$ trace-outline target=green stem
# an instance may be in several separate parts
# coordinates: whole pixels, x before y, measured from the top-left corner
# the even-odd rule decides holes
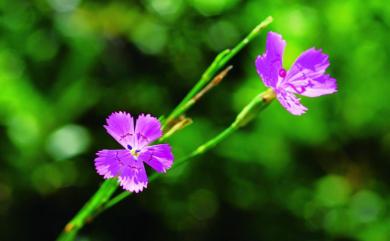
[[[272,89],[268,89],[260,94],[254,97],[242,110],[236,117],[229,127],[224,130],[216,136],[200,146],[187,156],[177,160],[170,170],[172,170],[182,165],[192,158],[204,153],[218,144],[224,140],[237,130],[248,123],[255,117],[257,116],[258,112],[262,110],[268,106],[271,101],[275,98],[275,94]],[[124,191],[103,205],[101,209],[99,210],[99,214],[113,206],[133,194],[131,192]],[[149,181],[150,182],[161,176],[161,173],[154,173],[150,176]]]
[[[64,230],[57,239],[57,241],[69,241],[74,240],[78,232],[85,224],[85,223],[105,210],[119,202],[131,194],[132,193],[126,192],[122,193],[108,201],[118,186],[117,179],[107,179],[98,190],[80,210],[72,220],[66,225]],[[203,74],[201,78],[163,123],[163,129],[173,120],[179,116],[192,106],[185,104],[189,101],[206,85],[207,85],[216,73],[220,71],[229,60],[233,57],[255,37],[263,29],[273,21],[272,17],[268,17],[258,25],[239,43],[231,50],[226,50],[220,53],[206,70]],[[176,163],[172,168],[175,168],[191,158],[204,152],[224,139],[240,126],[237,120],[226,130],[209,142],[199,147],[192,153],[189,156],[178,161]],[[149,177],[150,181],[151,181],[158,177],[158,172]]]
[[[188,109],[188,105],[185,104],[192,99],[206,84],[210,82],[214,75],[222,69],[231,58],[232,58],[243,48],[260,33],[260,31],[269,25],[274,19],[270,16],[269,16],[259,24],[243,39],[232,49],[227,49],[223,51],[219,54],[217,56],[212,63],[206,70],[202,75],[200,80],[196,84],[183,99],[171,113],[167,118],[165,123],[163,127],[165,128],[170,122],[179,116],[183,113]]]
[[[57,241],[69,241],[74,239],[77,233],[84,225],[84,224],[90,220],[91,214],[110,198],[117,188],[118,184],[116,178],[114,178],[105,180],[101,186],[98,190],[90,199],[80,210],[75,216],[65,227],[63,231],[59,237],[58,237]]]
[[[110,200],[109,199],[118,186],[116,179],[107,179],[95,194],[66,226],[64,230],[58,238],[57,241],[69,241],[74,240],[78,231],[82,228],[87,221],[97,216],[104,211],[108,209],[133,194],[132,193],[125,191],[116,196]],[[254,97],[242,110],[236,117],[230,126],[213,138],[204,144],[200,146],[187,156],[176,161],[171,170],[176,168],[182,165],[192,158],[204,153],[225,139],[238,129],[245,125],[255,117],[259,111],[264,110],[275,97],[275,92],[271,89],[269,89]],[[151,182],[162,175],[159,173],[153,173],[149,178],[149,182]]]

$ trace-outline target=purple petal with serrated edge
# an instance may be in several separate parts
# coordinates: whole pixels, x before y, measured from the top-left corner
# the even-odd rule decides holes
[[[129,159],[118,178],[120,185],[126,190],[137,193],[141,191],[145,188],[147,187],[148,181],[147,175],[145,169],[143,162],[139,160],[137,160],[133,158],[134,159]]]
[[[306,112],[307,108],[301,104],[299,98],[298,98],[292,93],[285,91],[278,91],[277,94],[277,98],[283,107],[289,111],[291,113],[295,115],[300,115]]]
[[[133,146],[134,144],[134,122],[133,118],[129,113],[123,112],[113,112],[107,119],[107,125],[104,126],[108,133],[118,142],[125,148],[127,148],[127,145]]]
[[[127,159],[133,159],[133,158],[129,152],[130,151],[124,150],[102,150],[98,152],[97,153],[97,158],[95,158],[95,165],[97,172],[101,175],[106,179],[114,177],[119,175],[124,165],[127,161]]]
[[[336,81],[335,79],[330,77],[330,76],[326,74],[322,76],[317,78],[312,82],[310,86],[306,87],[304,91],[300,94],[309,97],[315,97],[323,95],[335,93],[337,90],[337,86]]]
[[[329,65],[328,56],[321,51],[313,48],[307,50],[300,55],[287,73],[286,78],[280,83],[280,87],[287,91],[306,96],[310,97],[314,97],[333,93],[337,91],[336,80],[325,74],[326,69]]]
[[[174,159],[170,146],[167,144],[160,144],[156,145],[150,146],[143,148],[143,149],[138,159],[141,160],[146,163],[159,173],[164,172],[172,166],[173,160]]]
[[[148,115],[141,114],[137,119],[136,123],[135,132],[135,143],[138,149],[140,149],[152,142],[156,140],[162,136],[162,132],[160,122],[154,117],[148,114]]]
[[[267,36],[266,49],[265,53],[262,55],[257,57],[256,62],[256,68],[258,73],[267,87],[275,87],[277,84],[279,76],[279,72],[282,67],[282,59],[284,50],[286,43],[286,41],[282,39],[282,36],[278,34],[273,32],[269,32]]]

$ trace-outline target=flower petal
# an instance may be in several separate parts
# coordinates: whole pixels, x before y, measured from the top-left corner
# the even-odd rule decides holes
[[[335,79],[330,77],[330,76],[326,74],[313,80],[311,83],[311,85],[307,86],[303,92],[300,94],[309,97],[315,97],[323,95],[335,93],[337,90],[337,86],[336,81]]]
[[[144,148],[140,155],[138,159],[141,160],[146,163],[159,173],[164,172],[172,166],[173,160],[174,159],[170,146],[167,144],[160,144],[156,145],[150,146]]]
[[[275,87],[278,81],[279,76],[279,72],[282,68],[282,60],[284,49],[286,45],[286,41],[282,39],[282,36],[278,34],[273,32],[269,32],[267,36],[266,49],[265,53],[262,55],[257,57],[256,62],[256,68],[258,73],[267,87]]]
[[[127,160],[126,164],[118,178],[120,185],[126,190],[137,193],[141,191],[145,188],[147,187],[148,181],[148,180],[144,165],[142,161],[133,158],[131,159],[127,159]]]
[[[292,93],[285,91],[280,91],[278,92],[277,93],[277,98],[283,107],[289,111],[291,113],[295,115],[300,115],[306,112],[307,108],[301,104],[299,98],[298,98]]]
[[[159,121],[154,117],[148,114],[147,115],[141,114],[137,119],[136,123],[135,132],[135,144],[138,149],[142,149],[145,146],[161,137],[162,135],[161,125]]]
[[[123,112],[113,112],[107,119],[107,125],[104,126],[109,134],[118,142],[125,148],[128,149],[128,145],[133,146],[134,144],[134,122],[133,118],[129,113]]]
[[[97,153],[97,158],[95,158],[95,165],[97,172],[101,175],[106,179],[114,177],[119,175],[123,166],[127,159],[133,159],[133,158],[129,152],[130,151],[124,150],[102,150],[98,152]]]
[[[101,175],[106,179],[111,178],[118,176],[119,184],[125,189],[132,192],[139,192],[146,188],[148,181],[145,169],[142,161],[134,159],[134,158],[128,150],[102,150],[97,153],[98,156],[95,160],[95,165],[97,172]]]
[[[280,84],[281,88],[294,93],[299,94],[310,97],[314,97],[333,93],[337,91],[336,80],[325,74],[325,72],[329,64],[328,56],[321,51],[311,48],[302,53],[297,59],[291,68],[287,73],[286,78]]]

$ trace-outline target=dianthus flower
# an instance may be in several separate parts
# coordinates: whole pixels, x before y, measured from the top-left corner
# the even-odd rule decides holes
[[[118,177],[119,184],[125,189],[132,192],[139,192],[146,188],[148,183],[148,178],[145,169],[144,162],[158,172],[164,172],[172,166],[173,160],[173,155],[170,146],[166,144],[149,145],[162,136],[161,124],[155,117],[143,114],[139,115],[135,123],[133,118],[129,113],[123,112],[114,112],[107,119],[107,125],[104,126],[109,134],[120,144],[122,145],[124,149],[114,150],[102,150],[98,152],[95,161],[96,171],[106,179],[116,177]]]
[[[295,96],[297,94],[309,97],[315,97],[333,93],[337,91],[336,80],[325,73],[329,63],[328,56],[315,48],[311,48],[303,52],[295,61],[291,68],[287,71],[283,68],[282,59],[286,42],[281,35],[270,31],[267,36],[265,53],[256,59],[256,68],[265,85],[273,89],[278,100],[284,108],[294,115],[300,115],[306,112],[307,108],[300,103],[300,99]]]

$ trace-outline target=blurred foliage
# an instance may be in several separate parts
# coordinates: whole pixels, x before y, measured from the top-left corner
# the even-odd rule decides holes
[[[277,103],[273,103],[257,120],[202,157],[151,184],[146,191],[123,202],[88,226],[80,240],[117,240],[129,237],[135,240],[326,240],[390,241],[390,192],[388,171],[390,167],[389,97],[390,55],[390,5],[384,0],[363,1],[353,0],[341,1],[175,0],[114,1],[45,0],[23,1],[0,1],[0,132],[3,137],[0,142],[0,240],[53,240],[67,221],[97,188],[102,179],[95,172],[93,165],[94,153],[101,148],[119,148],[102,127],[107,115],[115,110],[124,110],[136,114],[144,112],[159,116],[168,113],[188,91],[218,52],[233,45],[266,16],[272,15],[276,21],[267,29],[281,33],[287,41],[285,60],[287,68],[301,52],[313,46],[321,48],[331,57],[330,73],[338,80],[339,90],[337,94],[314,99],[304,98],[303,103],[310,108],[308,113],[299,117],[292,116]],[[254,58],[264,51],[265,37],[264,33],[233,60],[234,69],[219,87],[205,97],[188,114],[195,122],[169,140],[177,157],[184,155],[226,127],[242,107],[256,94],[265,89],[254,69]]]

